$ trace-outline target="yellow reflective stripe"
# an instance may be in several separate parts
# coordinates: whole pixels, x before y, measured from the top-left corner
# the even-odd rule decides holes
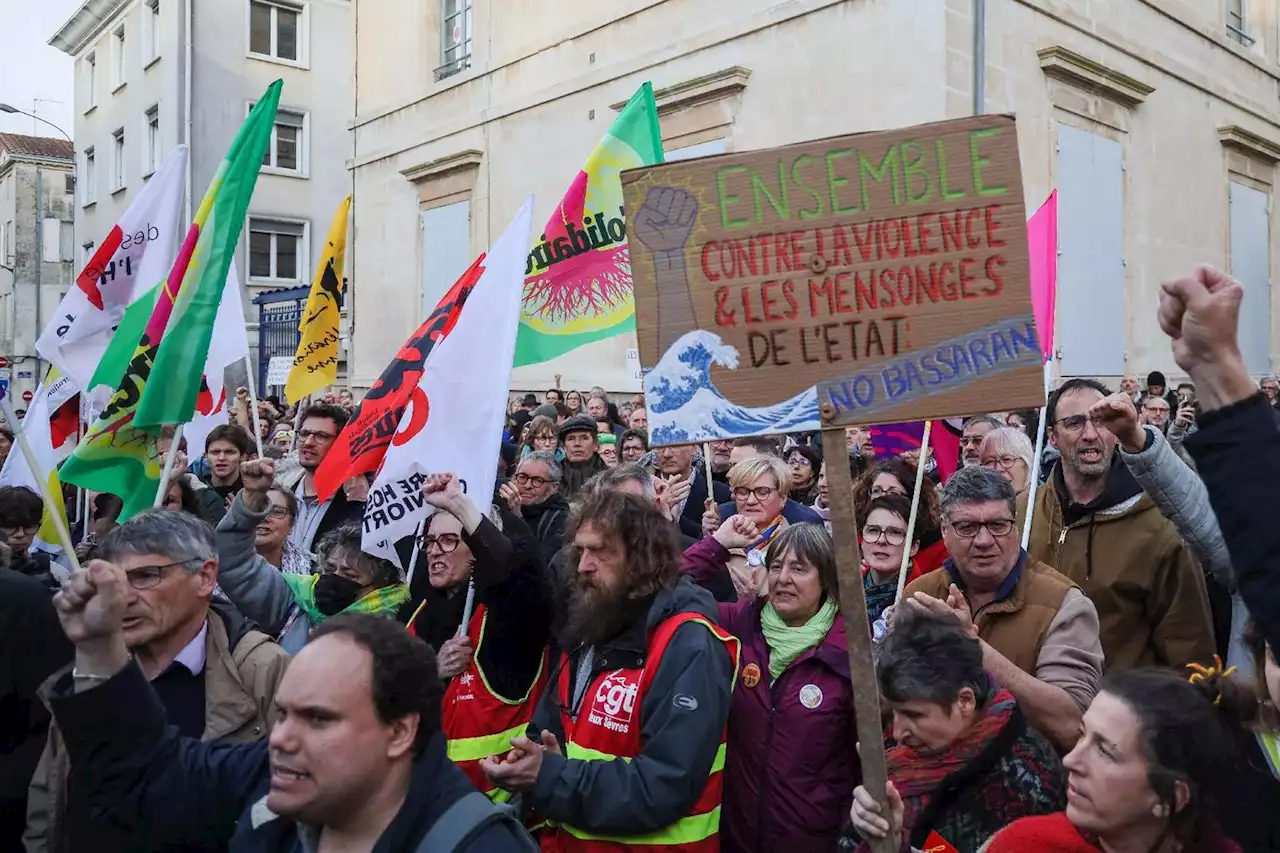
[[[528,724],[521,724],[498,734],[447,740],[447,757],[455,762],[473,761],[505,752],[511,748],[511,740],[526,733]]]
[[[586,760],[602,760],[609,761],[621,759],[628,762],[632,760],[629,756],[617,756],[581,746],[572,742],[568,742],[565,749],[565,757],[569,759]],[[728,747],[725,743],[721,743],[714,758],[709,773],[723,772]]]
[[[618,836],[594,834],[565,824],[560,825],[561,829],[578,839],[593,841],[608,841],[628,845],[664,845],[689,844],[704,840],[716,834],[719,828],[721,808],[718,806],[706,813],[685,817],[657,831],[642,835]]]
[[[492,802],[501,804],[510,802],[513,798],[513,794],[500,788],[494,788],[485,793]]]

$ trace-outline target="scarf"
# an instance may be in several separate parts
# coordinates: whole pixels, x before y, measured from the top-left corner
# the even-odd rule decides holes
[[[904,801],[904,827],[911,838],[930,828],[918,826],[923,818],[931,823],[933,818],[926,814],[934,797],[948,780],[975,764],[981,758],[999,759],[999,755],[984,756],[996,743],[997,738],[1008,728],[1016,708],[1015,700],[1007,690],[999,689],[988,699],[967,732],[941,753],[923,753],[904,745],[895,746],[886,751],[887,770]],[[1008,751],[1010,744],[1005,744],[998,752],[1002,754]]]
[[[388,586],[374,589],[343,610],[342,613],[368,613],[394,617],[401,605],[410,599],[408,588],[402,582]],[[324,621],[327,617],[316,608],[314,588],[320,574],[304,575],[282,573],[282,577],[290,588],[296,605],[317,625]]]
[[[802,654],[823,642],[834,623],[838,610],[833,597],[828,596],[817,613],[802,626],[792,628],[786,625],[771,603],[766,603],[761,613],[761,627],[769,652],[769,667],[771,684]]]
[[[297,546],[294,542],[286,538],[282,552],[281,564],[278,568],[281,573],[288,575],[297,575],[310,576],[314,570],[314,559],[311,554]]]

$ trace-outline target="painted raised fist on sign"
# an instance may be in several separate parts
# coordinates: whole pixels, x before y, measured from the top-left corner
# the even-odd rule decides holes
[[[686,190],[674,187],[653,187],[649,191],[643,204],[632,222],[632,235],[654,253],[681,251],[688,241],[698,213],[698,204],[694,196]]]

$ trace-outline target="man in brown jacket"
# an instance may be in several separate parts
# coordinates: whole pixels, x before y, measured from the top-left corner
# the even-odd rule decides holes
[[[1091,409],[1110,394],[1106,387],[1091,379],[1070,379],[1050,397],[1046,414],[1050,440],[1062,455],[1045,487],[1037,491],[1028,550],[1032,556],[1050,565],[1079,585],[1097,608],[1108,672],[1152,665],[1182,670],[1189,662],[1211,663],[1215,648],[1204,575],[1173,527],[1139,486],[1116,453],[1117,440]]]
[[[249,741],[266,737],[274,695],[289,656],[266,635],[258,631],[230,605],[212,598],[218,562],[214,533],[206,523],[184,512],[152,509],[113,529],[100,544],[99,556],[121,567],[128,577],[130,597],[123,622],[125,643],[165,706],[168,721],[184,734],[206,740]],[[116,853],[131,850],[131,839],[91,816],[88,804],[77,797],[70,781],[70,760],[54,725],[29,792],[28,823],[24,841],[28,853]],[[66,673],[64,669],[47,680],[44,691]]]
[[[1008,479],[994,470],[978,466],[957,470],[940,494],[943,536],[950,557],[942,567],[917,579],[903,592],[906,607],[956,615],[967,632],[981,641],[985,669],[1014,696],[1031,724],[1065,752],[1073,748],[1080,734],[1082,714],[1097,692],[1103,661],[1097,612],[1087,597],[1066,577],[1027,555],[1019,545],[1020,529],[1014,524],[1016,496]]]

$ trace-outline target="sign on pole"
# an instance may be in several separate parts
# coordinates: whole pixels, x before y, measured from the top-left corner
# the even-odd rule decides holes
[[[266,383],[267,386],[282,386],[286,383],[289,372],[293,365],[294,356],[277,356],[269,359]]]
[[[1014,118],[986,115],[896,130],[868,133],[624,171],[622,177],[634,282],[638,344],[652,443],[663,445],[822,429],[825,458],[845,457],[844,424],[881,424],[1041,406],[1043,399],[1041,357],[1029,287],[1027,233]],[[828,468],[832,526],[864,784],[884,807],[887,773],[849,467],[837,464]],[[898,850],[897,838],[871,842],[874,853]]]
[[[890,423],[1039,406],[1043,399],[1041,360],[1029,288],[1026,220],[1013,117],[986,115],[897,130],[868,133],[632,170],[622,173],[635,285],[638,341],[653,443],[669,444],[815,429],[824,425]]]

